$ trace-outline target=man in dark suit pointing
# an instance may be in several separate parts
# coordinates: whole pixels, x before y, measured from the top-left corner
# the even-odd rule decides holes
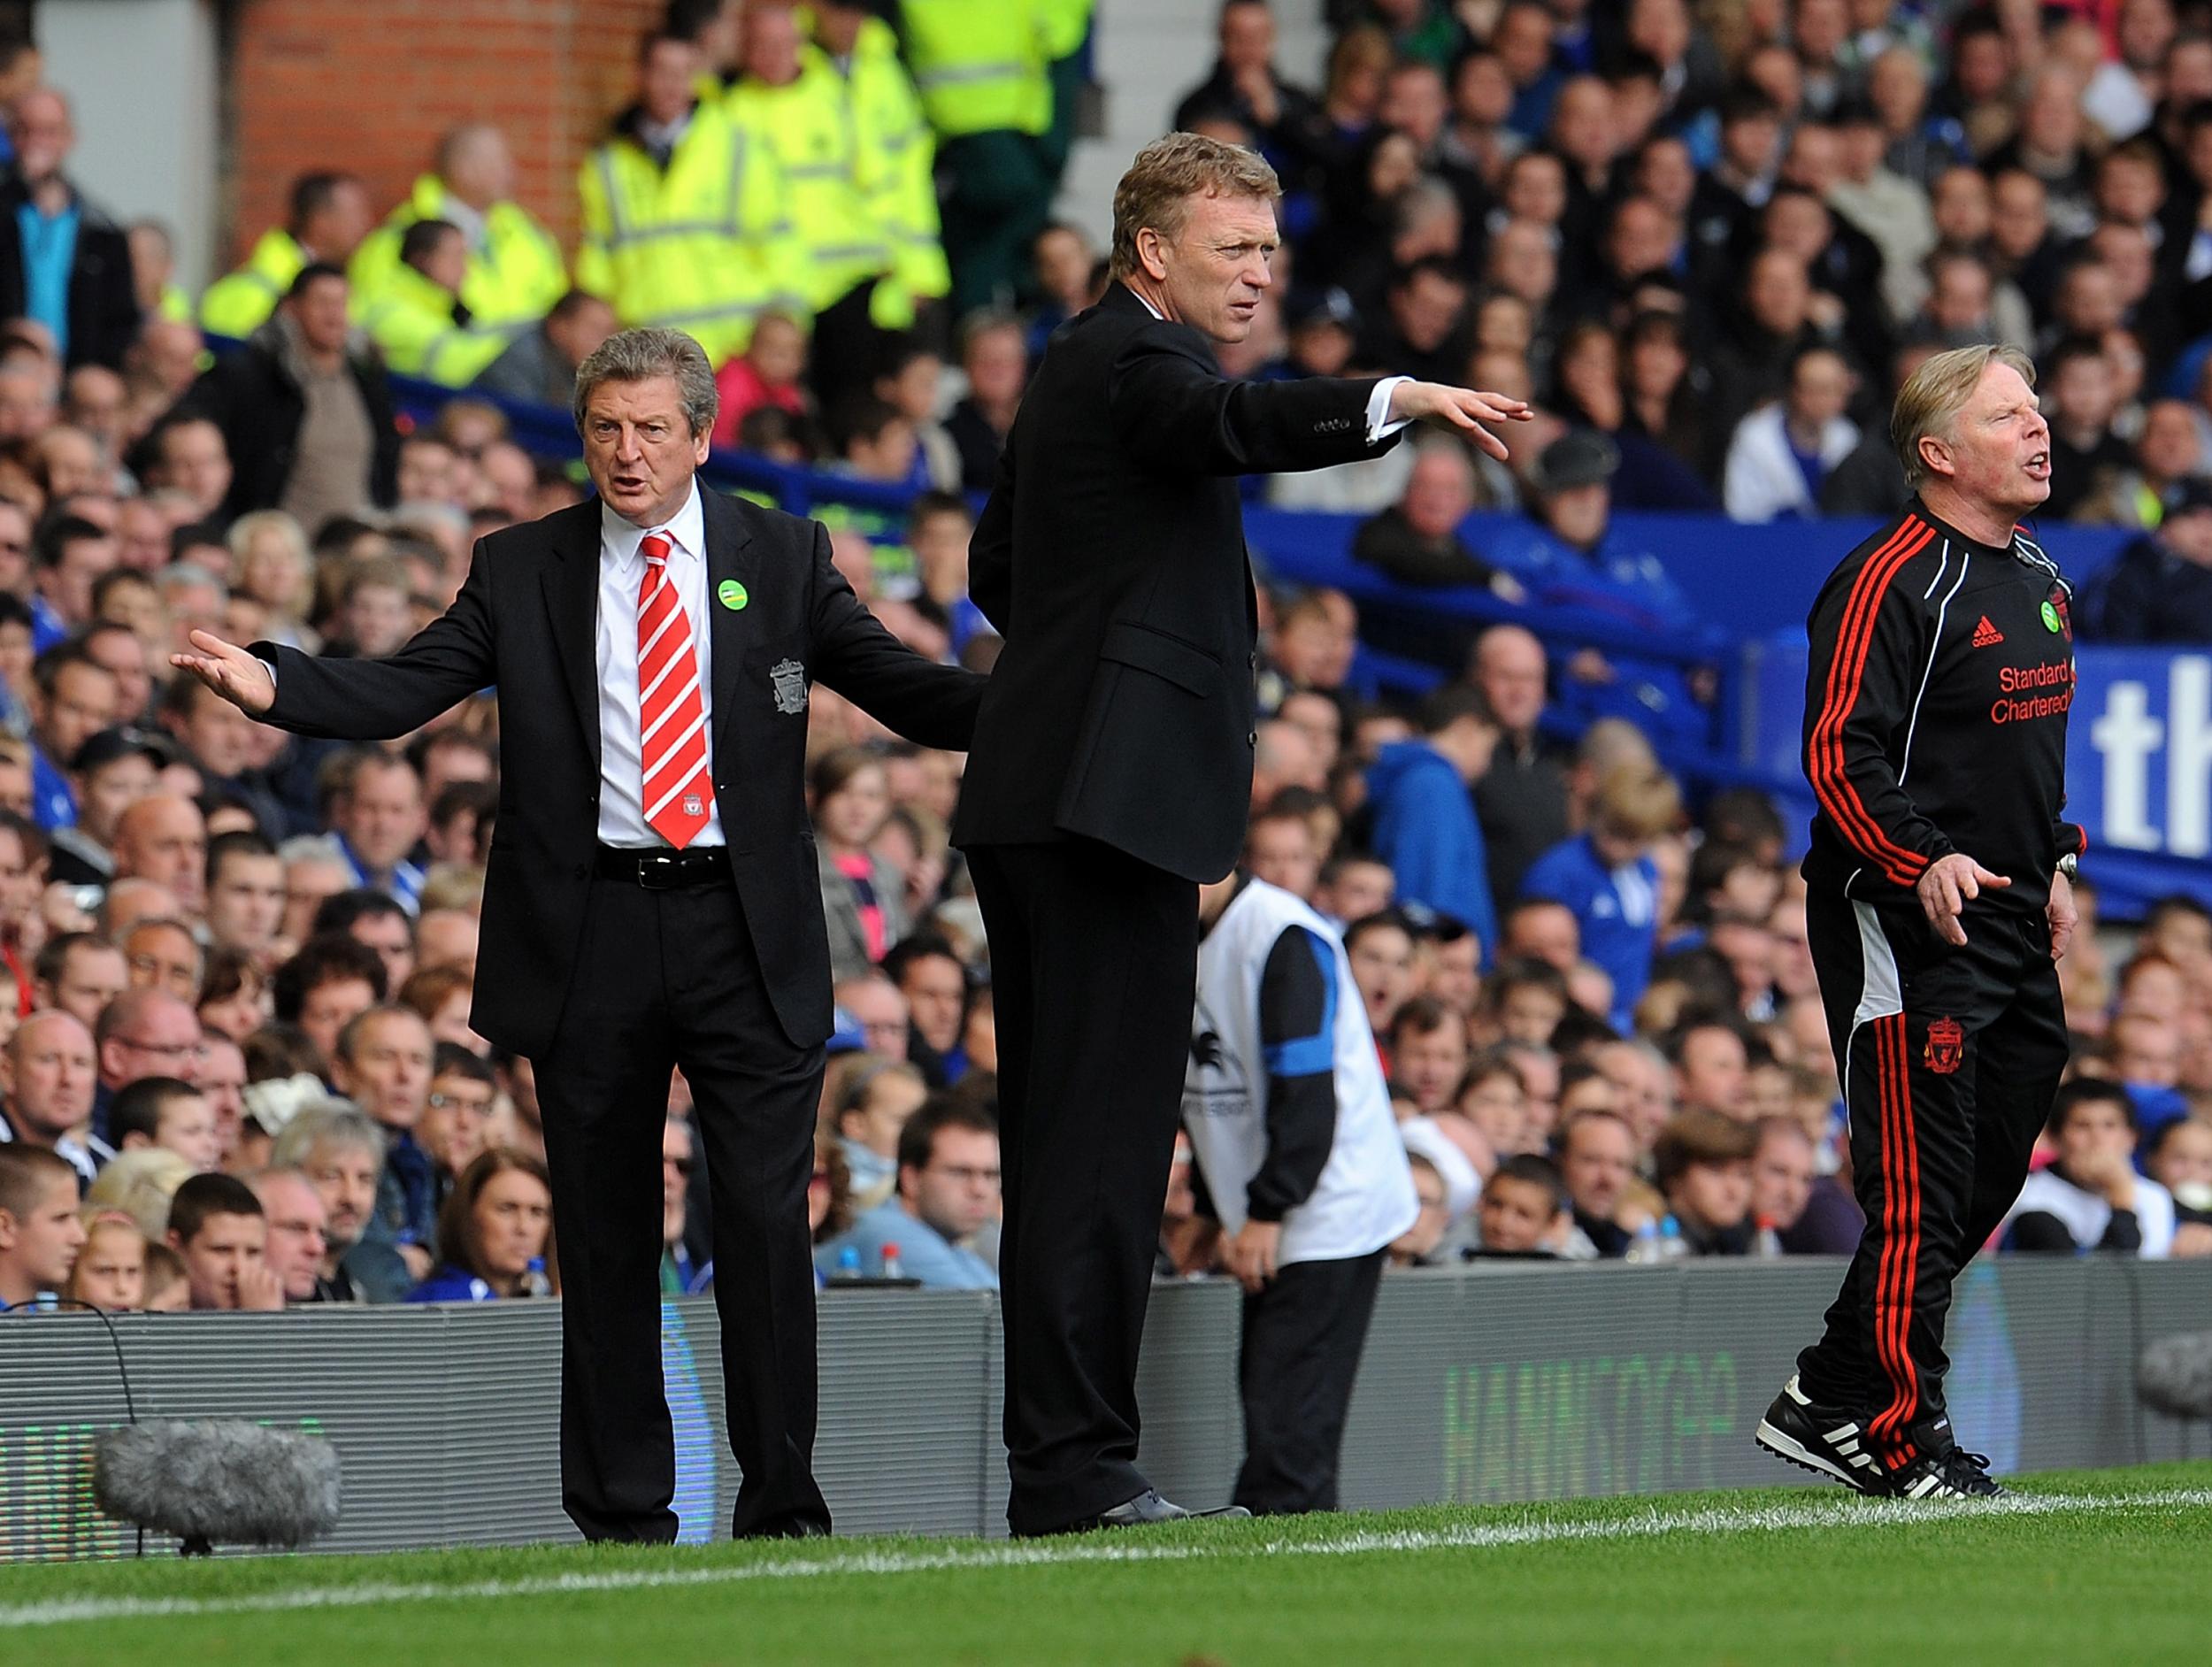
[[[1253,152],[1179,133],[1141,151],[1115,193],[1112,275],[1104,300],[1056,333],[1024,400],[971,549],[971,595],[1006,640],[979,722],[954,835],[969,857],[990,943],[999,1047],[1004,1219],[1000,1247],[1013,1531],[1031,1534],[1180,1516],[1137,1471],[1136,1359],[1179,1102],[1194,991],[1198,886],[1228,872],[1241,841],[1252,768],[1256,607],[1233,476],[1319,467],[1376,455],[1412,419],[1451,427],[1502,458],[1504,445],[1479,425],[1525,419],[1519,402],[1406,379],[1240,383],[1224,380],[1211,349],[1247,335],[1277,246],[1275,174]]]
[[[826,932],[803,787],[809,684],[818,679],[925,746],[966,749],[983,680],[914,656],[877,625],[832,565],[823,527],[698,488],[718,402],[706,356],[680,332],[641,329],[615,335],[579,369],[574,410],[598,499],[482,540],[454,605],[388,660],[320,660],[259,642],[249,652],[202,632],[174,662],[265,721],[311,736],[383,740],[411,731],[486,685],[497,685],[505,774],[487,872],[472,1028],[534,1062],[553,1187],[564,1295],[563,1477],[565,1509],[589,1539],[673,1540],[674,1458],[659,1339],[660,1148],[672,1065],[691,1083],[708,1158],[730,1439],[743,1475],[733,1526],[740,1536],[826,1533],[830,1518],[810,1464],[816,1417],[815,1324],[806,1201],[831,998]]]

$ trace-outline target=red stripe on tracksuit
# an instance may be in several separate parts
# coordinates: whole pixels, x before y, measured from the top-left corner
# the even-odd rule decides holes
[[[1899,1440],[1918,1404],[1917,1371],[1909,1351],[1920,1238],[1921,1206],[1910,1087],[1909,1047],[1905,1016],[1898,1014],[1875,1020],[1878,1075],[1884,1136],[1884,1248],[1875,1298],[1875,1338],[1878,1356],[1893,1390],[1890,1402],[1869,1423],[1869,1437],[1886,1441]]]
[[[1839,634],[1836,657],[1831,664],[1822,716],[1815,728],[1808,760],[1811,787],[1840,834],[1896,884],[1911,887],[1928,865],[1928,859],[1897,844],[1877,824],[1846,773],[1840,733],[1857,702],[1881,602],[1893,576],[1935,537],[1935,529],[1909,517],[1863,567],[1847,602]]]

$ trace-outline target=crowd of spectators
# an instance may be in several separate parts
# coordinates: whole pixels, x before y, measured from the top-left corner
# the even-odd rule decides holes
[[[500,812],[496,704],[480,695],[388,749],[310,741],[257,725],[167,664],[195,627],[341,656],[388,654],[453,598],[477,536],[576,501],[563,459],[530,456],[495,405],[459,390],[431,423],[397,420],[388,369],[560,401],[575,363],[620,322],[716,299],[637,300],[608,193],[697,190],[704,134],[814,133],[825,91],[872,88],[871,121],[906,98],[963,168],[1018,137],[1048,178],[1053,125],[966,130],[907,81],[879,21],[839,3],[798,16],[681,4],[640,50],[638,101],[585,168],[585,244],[569,258],[511,199],[512,160],[495,130],[461,128],[387,219],[342,171],[301,180],[288,217],[196,310],[234,348],[210,360],[157,227],[114,227],[69,186],[70,110],[24,48],[0,53],[16,214],[0,222],[0,1304],[55,1295],[120,1310],[551,1296],[560,1275],[531,1069],[468,1030],[482,866]],[[1890,514],[1901,500],[1879,413],[1916,354],[1963,339],[2018,339],[2041,354],[2064,514],[2143,528],[2108,582],[2108,617],[2154,637],[2212,593],[2212,379],[2182,372],[2212,253],[2212,38],[2179,28],[2166,0],[2126,0],[2108,39],[2067,11],[1905,9],[1824,0],[1688,12],[1683,0],[1354,5],[1312,94],[1274,72],[1269,7],[1227,0],[1218,64],[1175,119],[1265,149],[1286,182],[1282,280],[1233,374],[1402,370],[1536,397],[1544,414],[1511,468],[1435,441],[1268,494],[1371,512],[1355,554],[1398,580],[1599,607],[1656,634],[1694,624],[1663,567],[1613,532],[1616,506]],[[1833,1060],[1780,819],[1756,793],[1692,796],[1660,756],[1709,692],[1676,669],[1491,626],[1417,709],[1361,700],[1349,685],[1362,620],[1343,592],[1265,590],[1248,867],[1340,923],[1424,1205],[1393,1264],[1840,1253],[1857,1233]],[[944,200],[851,162],[848,201],[811,200],[801,222],[872,226],[887,264],[834,271],[746,243],[751,204],[701,255],[811,290],[734,300],[720,336],[721,441],[915,491],[910,511],[826,510],[838,568],[892,630],[922,651],[987,668],[996,643],[964,592],[972,510],[1044,342],[1103,281],[1081,231]],[[961,761],[901,743],[828,689],[810,703],[810,795],[838,1010],[810,1196],[821,1279],[993,1284],[999,1174],[988,948],[949,827]],[[2017,1251],[2212,1252],[2212,913],[2170,901],[2132,941],[2095,926],[2093,864],[2063,981],[2078,1049],[2036,1178],[2001,1240]],[[664,1138],[664,1292],[712,1285],[701,1142],[679,1077]],[[1162,1277],[1216,1275],[1218,1249],[1185,1154],[1163,1205]],[[1480,504],[1525,511],[1513,533],[1471,548],[1464,520]],[[111,233],[129,290],[79,281]],[[1036,37],[1041,82],[1071,50]]]

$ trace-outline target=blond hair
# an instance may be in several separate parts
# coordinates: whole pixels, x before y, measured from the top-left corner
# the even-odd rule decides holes
[[[1125,280],[1138,270],[1137,237],[1146,228],[1171,242],[1184,227],[1191,199],[1202,196],[1249,197],[1273,203],[1281,196],[1281,186],[1273,168],[1255,151],[1191,133],[1177,131],[1152,142],[1141,150],[1115,189],[1110,272],[1115,280]]]
[[[167,1230],[171,1202],[178,1188],[196,1172],[191,1162],[176,1152],[160,1147],[144,1147],[120,1153],[103,1167],[86,1194],[85,1204],[104,1210],[111,1210],[133,1220],[147,1239],[159,1241]]]
[[[1663,769],[1642,764],[1626,764],[1612,769],[1601,779],[1595,795],[1593,821],[1599,830],[1611,835],[1642,842],[1671,830],[1680,815],[1681,799],[1678,784]]]
[[[1933,354],[1909,378],[1896,397],[1890,425],[1891,439],[1910,488],[1917,491],[1929,476],[1917,449],[1925,437],[1952,438],[1956,420],[1991,365],[2003,365],[2017,372],[2032,388],[2036,380],[2033,364],[2024,350],[2008,344],[1981,344]]]

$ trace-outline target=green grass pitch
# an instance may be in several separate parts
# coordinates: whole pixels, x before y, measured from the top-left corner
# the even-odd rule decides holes
[[[1527,1663],[1656,1667],[1661,1663],[2026,1663],[2203,1662],[2212,1548],[2212,1463],[2041,1476],[2021,1482],[2010,1504],[1913,1506],[1860,1501],[1839,1491],[1793,1489],[1185,1525],[1022,1544],[899,1539],[657,1549],[568,1548],[27,1567],[0,1571],[0,1661],[35,1666],[284,1663],[596,1663],[1048,1664],[1254,1667]]]

